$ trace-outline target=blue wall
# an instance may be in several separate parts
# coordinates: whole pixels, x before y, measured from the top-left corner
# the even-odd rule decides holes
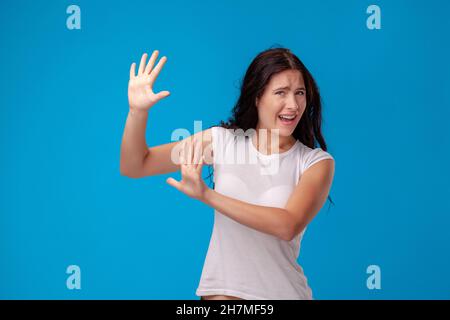
[[[179,180],[179,173],[135,180],[119,175],[120,144],[128,110],[127,93],[129,66],[144,53],[157,49],[169,58],[156,84],[156,90],[170,90],[172,95],[150,110],[146,143],[153,145],[170,142],[170,135],[175,128],[186,128],[193,133],[194,120],[202,120],[204,129],[227,118],[238,94],[238,85],[250,61],[259,52],[276,44],[288,47],[299,56],[317,80],[324,102],[324,133],[329,149],[336,161],[336,173],[330,196],[336,204],[328,210],[328,201],[306,232],[299,260],[317,299],[450,299],[450,215],[449,194],[450,133],[448,128],[450,100],[449,1],[332,1],[169,1],[9,1],[1,2],[0,19],[1,150],[0,209],[0,298],[49,299],[194,299],[213,225],[213,209],[189,198],[164,182],[169,175]],[[81,7],[81,30],[68,30],[66,9],[71,3]],[[368,30],[366,8],[373,3],[381,8],[381,30]],[[70,264],[81,267],[81,290],[68,290],[66,269]],[[369,290],[366,285],[368,265],[381,267],[381,290]]]

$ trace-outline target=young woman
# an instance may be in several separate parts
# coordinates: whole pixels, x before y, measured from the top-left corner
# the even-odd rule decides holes
[[[167,183],[189,196],[202,202],[214,209],[214,227],[196,295],[204,299],[312,299],[312,291],[308,284],[302,268],[297,262],[299,256],[301,240],[308,224],[322,207],[328,195],[334,175],[334,158],[327,152],[326,144],[321,132],[321,101],[318,88],[311,74],[299,59],[289,49],[275,48],[259,53],[249,66],[242,83],[240,96],[227,123],[221,123],[182,140],[148,148],[145,141],[145,130],[149,109],[160,100],[169,95],[168,91],[153,93],[152,87],[167,58],[163,56],[154,68],[158,51],[154,51],[146,65],[147,55],[142,56],[137,75],[135,62],[131,65],[129,87],[129,112],[122,141],[120,168],[122,174],[134,178],[174,172],[181,169],[181,182],[168,177]],[[214,167],[214,186],[211,190],[203,181],[201,174],[204,163]]]

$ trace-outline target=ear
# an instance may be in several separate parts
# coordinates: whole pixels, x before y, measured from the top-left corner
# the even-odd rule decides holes
[[[259,101],[258,97],[256,97],[255,101],[255,105],[258,109],[258,105]]]

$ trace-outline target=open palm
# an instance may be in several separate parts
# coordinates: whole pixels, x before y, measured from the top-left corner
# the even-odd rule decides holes
[[[148,110],[156,103],[160,100],[168,96],[171,92],[167,91],[162,91],[155,94],[153,91],[153,85],[162,68],[167,60],[168,59],[164,56],[160,59],[157,65],[153,68],[154,65],[159,52],[156,49],[152,54],[147,64],[146,65],[147,53],[143,53],[140,63],[137,76],[136,73],[136,63],[133,62],[130,68],[130,76],[128,90],[129,105],[132,110]]]
[[[204,161],[202,155],[201,144],[200,140],[188,138],[182,144],[181,149],[180,162],[182,178],[180,182],[170,177],[165,181],[169,184],[190,197],[200,200],[204,198],[205,193],[208,188],[204,182],[201,175]]]

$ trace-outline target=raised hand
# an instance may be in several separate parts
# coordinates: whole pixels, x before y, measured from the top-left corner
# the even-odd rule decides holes
[[[182,180],[178,181],[170,177],[165,181],[169,184],[190,197],[203,201],[205,193],[208,189],[201,176],[203,164],[202,147],[201,140],[188,138],[183,143],[181,147],[180,164],[181,168]]]
[[[157,57],[159,53],[158,50],[154,50],[147,64],[146,65],[147,53],[143,53],[140,63],[137,76],[136,73],[136,63],[133,62],[130,68],[130,76],[128,88],[128,96],[130,109],[137,111],[147,111],[156,103],[160,100],[168,96],[171,92],[167,91],[162,91],[156,94],[153,91],[153,85],[162,68],[167,60],[167,57],[163,56],[159,61],[157,65],[153,68]]]

